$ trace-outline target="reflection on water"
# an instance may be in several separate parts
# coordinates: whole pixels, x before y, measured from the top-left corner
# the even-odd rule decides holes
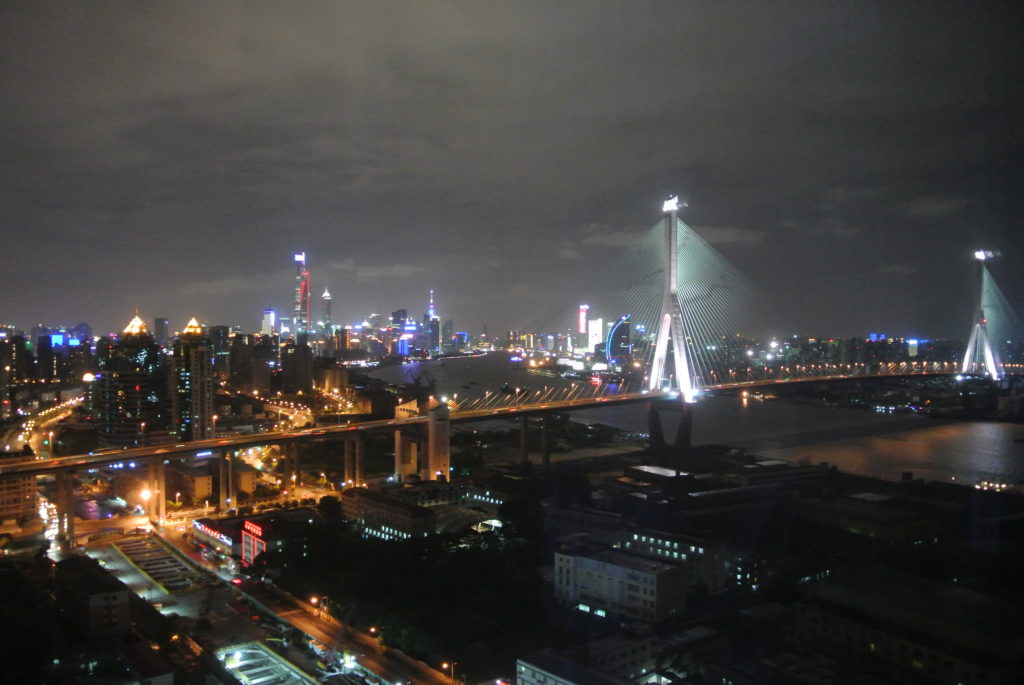
[[[1024,482],[1024,443],[1016,443],[1013,438],[1024,437],[1024,426],[994,422],[972,421],[952,422],[920,416],[883,414],[855,409],[819,407],[771,400],[742,403],[738,398],[709,397],[694,407],[694,443],[736,445],[757,454],[792,461],[828,462],[846,471],[897,480],[902,472],[911,471],[915,477],[937,480]],[[378,369],[373,375],[391,383],[409,382],[425,370],[437,384],[438,392],[463,397],[495,389],[507,381],[512,387],[539,388],[572,383],[566,380],[533,374],[511,367],[505,355],[493,354],[482,357],[453,359]],[[582,420],[610,424],[627,431],[647,432],[646,411],[642,404],[577,411],[572,415]]]

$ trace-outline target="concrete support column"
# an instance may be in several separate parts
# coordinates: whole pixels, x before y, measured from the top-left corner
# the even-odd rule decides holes
[[[156,485],[157,481],[155,469],[155,464],[151,461],[147,461],[145,468],[145,484],[144,488],[149,492],[149,496],[145,503],[146,515],[151,522],[156,518],[157,504],[158,499],[163,495],[158,491]]]
[[[530,463],[529,457],[528,434],[528,416],[524,414],[520,418],[520,448],[521,452],[520,457],[520,463],[526,465]]]
[[[225,450],[225,456],[227,471],[227,489],[228,509],[238,509],[237,495],[235,485],[234,469],[235,453],[233,450]]]
[[[166,517],[166,505],[168,495],[166,481],[166,468],[162,459],[155,463],[156,487],[154,491],[155,495],[158,499],[156,512],[158,521],[162,523]]]
[[[65,539],[65,499],[64,492],[66,485],[66,473],[62,471],[57,473],[55,480],[55,486],[53,502],[56,506],[57,528],[57,535],[59,539]]]
[[[65,480],[63,508],[65,513],[64,528],[64,536],[67,544],[70,546],[74,544],[75,535],[74,512],[74,472],[69,472],[65,474]]]
[[[448,406],[444,403],[439,403],[432,400],[427,413],[427,475],[429,480],[449,480],[451,474],[450,469],[450,423]]]
[[[354,479],[356,484],[360,486],[364,486],[364,468],[365,446],[365,433],[359,432],[356,439],[354,448],[355,454],[355,470]]]
[[[355,482],[355,471],[354,467],[355,451],[355,440],[347,439],[343,441],[344,447],[344,468],[343,483],[346,488]]]
[[[542,462],[544,467],[547,468],[550,466],[550,444],[549,437],[551,416],[549,411],[542,414],[541,427],[541,440]]]
[[[294,441],[290,444],[293,451],[293,493],[296,500],[300,499],[300,490],[302,483],[299,442],[298,441]]]
[[[227,459],[227,454],[225,450],[219,454],[217,458],[219,470],[218,474],[219,478],[218,508],[221,513],[225,512],[228,507],[227,501],[229,497]]]

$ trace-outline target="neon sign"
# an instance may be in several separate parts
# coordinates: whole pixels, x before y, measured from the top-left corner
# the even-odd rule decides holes
[[[243,522],[243,526],[244,530],[249,533],[258,537],[262,538],[263,534],[262,527],[248,520]]]

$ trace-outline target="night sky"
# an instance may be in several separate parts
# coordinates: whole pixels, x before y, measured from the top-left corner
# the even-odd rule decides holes
[[[761,294],[763,319],[749,324],[751,334],[966,336],[971,316],[973,249],[1002,250],[992,269],[1010,300],[1024,310],[1021,251],[1024,114],[1020,60],[1024,4],[969,2],[470,2],[180,3],[148,2],[7,2],[0,4],[0,223],[3,233],[0,323],[93,324],[99,333],[123,327],[137,306],[144,319],[165,315],[179,329],[189,317],[256,330],[264,307],[290,309],[294,251],[307,251],[315,295],[330,287],[336,320],[347,323],[402,307],[421,315],[429,287],[437,291],[439,313],[465,331],[530,325],[563,300],[567,319],[588,294],[579,290],[659,218],[663,196],[677,192],[690,203],[681,217],[746,274]]]

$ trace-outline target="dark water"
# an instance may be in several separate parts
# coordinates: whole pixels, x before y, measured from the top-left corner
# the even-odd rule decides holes
[[[1024,482],[1024,443],[1016,443],[1013,438],[1024,437],[1024,426],[986,421],[942,421],[922,416],[895,414],[879,414],[864,410],[820,407],[772,400],[742,402],[736,398],[709,397],[695,406],[693,443],[737,445],[761,455],[793,461],[828,462],[850,472],[895,480],[908,470],[916,477],[934,480]],[[391,383],[412,382],[413,376],[426,372],[437,384],[438,394],[458,395],[459,399],[496,389],[507,381],[512,387],[538,389],[572,382],[530,373],[509,365],[506,355],[496,353],[482,357],[452,359],[377,369],[372,375]],[[647,432],[646,409],[640,405],[583,410],[572,413],[579,419],[613,425],[627,431]]]

